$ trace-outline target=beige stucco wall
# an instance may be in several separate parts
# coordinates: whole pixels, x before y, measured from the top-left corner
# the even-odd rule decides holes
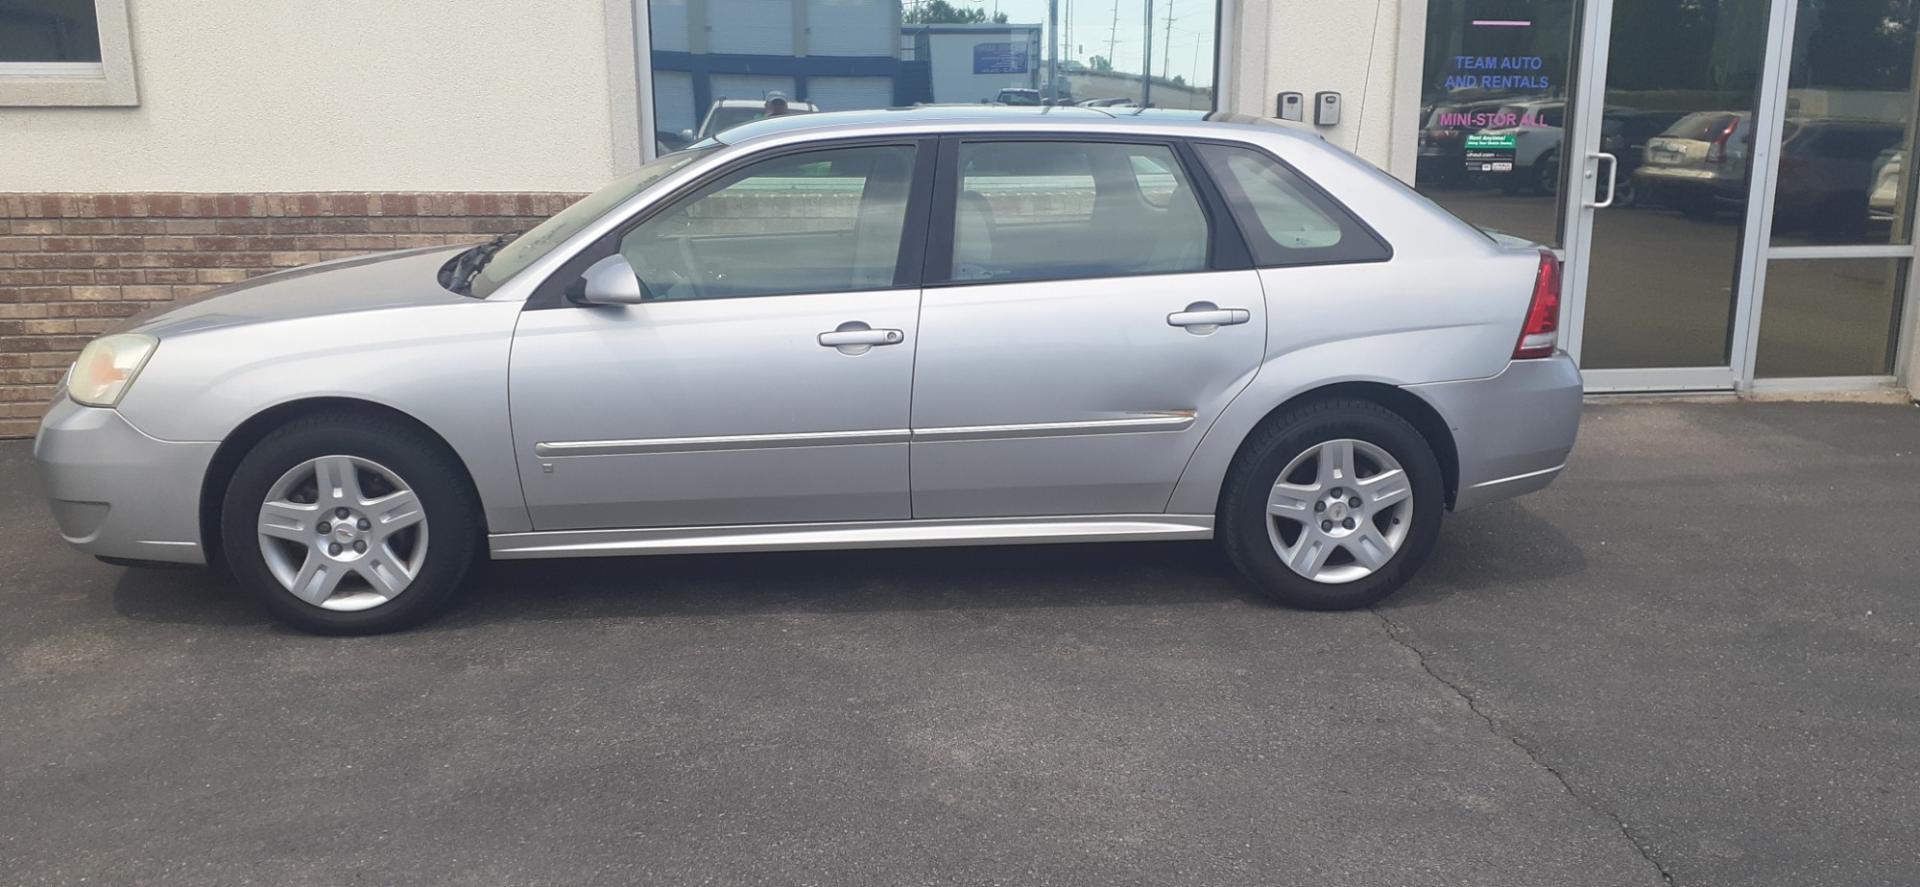
[[[1329,139],[1404,179],[1411,179],[1417,151],[1419,84],[1426,3],[1421,0],[1241,0],[1237,33],[1244,43],[1233,73],[1231,109],[1272,116],[1278,92],[1302,91],[1310,107],[1315,92],[1332,91],[1342,93],[1342,123],[1331,127],[1311,127]]]
[[[606,12],[599,2],[527,3],[520,0],[332,0],[328,2],[196,2],[192,0],[145,0],[130,5],[132,41],[141,104],[134,108],[0,108],[0,191],[584,191],[599,186],[614,172]]]

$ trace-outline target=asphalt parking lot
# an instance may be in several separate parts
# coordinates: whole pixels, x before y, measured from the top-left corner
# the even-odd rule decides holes
[[[398,637],[323,640],[278,630],[252,604],[188,571],[126,571],[67,551],[38,500],[25,441],[0,447],[0,883],[1090,885],[1859,885],[1920,883],[1920,409],[1873,404],[1657,404],[1591,406],[1570,472],[1548,492],[1453,518],[1422,581],[1375,611],[1310,615],[1253,601],[1206,544],[1120,545],[520,563],[494,566],[452,618]]]

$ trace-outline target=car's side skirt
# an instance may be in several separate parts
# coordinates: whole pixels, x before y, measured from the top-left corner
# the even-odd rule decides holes
[[[574,530],[495,534],[488,537],[491,556],[496,559],[801,550],[956,546],[1121,541],[1200,540],[1213,538],[1214,515],[1126,514],[775,524],[664,528]]]

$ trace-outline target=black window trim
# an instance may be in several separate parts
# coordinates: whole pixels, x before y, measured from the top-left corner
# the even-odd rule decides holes
[[[942,288],[1058,281],[1118,279],[1253,269],[1252,254],[1225,200],[1182,137],[1127,133],[1056,131],[1039,132],[978,132],[943,135],[940,142],[924,265],[924,288]],[[1193,188],[1210,231],[1205,268],[1182,272],[1150,271],[1122,274],[1014,277],[985,280],[956,280],[951,278],[959,184],[958,152],[962,143],[1006,143],[1011,142],[1093,143],[1160,146],[1169,149]]]
[[[603,307],[583,305],[567,297],[567,290],[596,262],[617,252],[622,239],[640,225],[678,206],[710,186],[749,167],[788,156],[849,148],[878,147],[909,147],[916,150],[901,239],[897,252],[893,282],[890,286],[852,290],[813,290],[706,297],[680,301],[710,301],[918,289],[923,274],[938,137],[915,135],[896,135],[810,141],[753,152],[728,162],[680,186],[664,198],[631,217],[579,251],[546,277],[525,300],[523,311],[574,308],[591,309]]]
[[[1243,230],[1249,247],[1255,254],[1255,265],[1261,269],[1383,263],[1391,261],[1395,253],[1394,246],[1375,229],[1317,182],[1263,146],[1248,142],[1219,139],[1194,139],[1192,147],[1204,167],[1204,159],[1198,156],[1201,147],[1217,147],[1252,151],[1279,166],[1315,207],[1339,224],[1343,221],[1368,238],[1379,248],[1379,254],[1364,257],[1288,260],[1283,259],[1284,252],[1302,248],[1283,247],[1273,241],[1251,209],[1250,201],[1232,176],[1222,175],[1218,186],[1231,198],[1227,202],[1230,212]],[[1262,261],[1258,244],[1262,238],[1271,244],[1272,261]]]

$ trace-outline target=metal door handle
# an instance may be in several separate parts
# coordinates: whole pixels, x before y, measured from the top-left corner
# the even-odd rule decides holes
[[[903,331],[896,329],[853,329],[819,333],[818,338],[819,345],[829,347],[890,345],[900,343],[904,337]]]
[[[1166,322],[1171,326],[1184,327],[1237,325],[1250,321],[1250,313],[1248,309],[1231,308],[1223,309],[1219,308],[1190,306],[1188,310],[1172,313],[1167,316]]]
[[[1599,162],[1606,162],[1608,171],[1607,178],[1606,197],[1604,201],[1595,201],[1583,198],[1585,205],[1592,208],[1608,208],[1614,203],[1619,165],[1616,155],[1605,152],[1597,152],[1587,156],[1595,161],[1596,168]],[[1584,178],[1591,180],[1597,175],[1597,169],[1588,169]],[[1593,189],[1589,186],[1583,186],[1583,192],[1591,193]]]

